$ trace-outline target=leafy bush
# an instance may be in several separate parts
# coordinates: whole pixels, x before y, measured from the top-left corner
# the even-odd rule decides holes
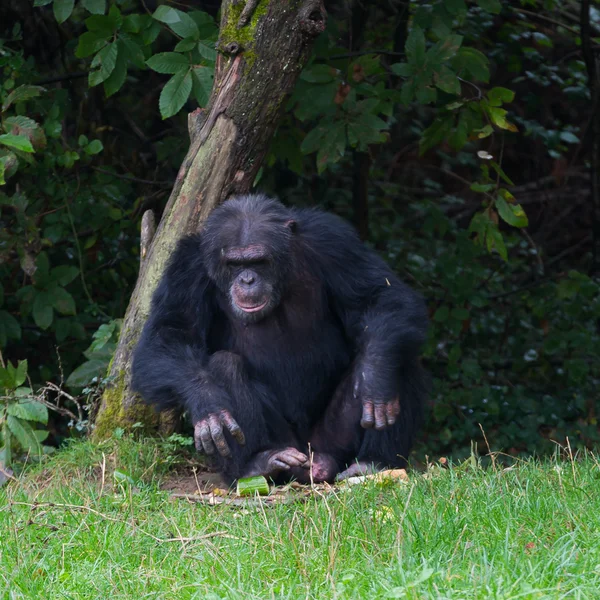
[[[43,449],[41,444],[48,435],[48,431],[36,429],[37,424],[47,425],[48,421],[48,410],[46,406],[36,400],[31,388],[22,385],[27,379],[27,361],[19,361],[16,369],[10,362],[0,367],[0,466],[10,467],[13,461],[14,452],[20,450],[38,457],[42,455]]]

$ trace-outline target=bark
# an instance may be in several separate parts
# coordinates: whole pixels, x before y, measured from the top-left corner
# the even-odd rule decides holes
[[[315,37],[324,30],[326,15],[322,0],[224,0],[223,5],[215,80],[211,99],[206,109],[197,109],[188,116],[190,147],[178,174],[173,190],[155,234],[141,264],[139,277],[125,316],[117,349],[109,370],[111,385],[104,392],[95,425],[94,436],[98,438],[110,436],[115,427],[127,427],[139,421],[151,429],[158,426],[158,417],[130,390],[130,359],[150,309],[151,298],[169,258],[180,237],[200,229],[211,210],[231,195],[249,192],[280,119],[284,104],[310,54]],[[163,423],[162,431],[170,426]]]

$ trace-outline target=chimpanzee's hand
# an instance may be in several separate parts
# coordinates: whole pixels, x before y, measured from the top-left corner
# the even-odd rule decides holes
[[[231,456],[231,451],[224,435],[224,428],[229,431],[235,440],[241,445],[245,444],[245,437],[240,427],[227,409],[221,409],[220,411],[209,413],[205,418],[201,419],[195,423],[194,432],[195,445],[197,450],[208,455],[213,455],[216,449],[221,456],[226,457]]]
[[[400,412],[400,404],[399,397],[389,390],[382,379],[370,365],[360,362],[354,370],[353,381],[353,393],[355,400],[360,400],[363,406],[361,421],[361,426],[366,429],[374,428],[377,430],[381,430],[394,424]]]

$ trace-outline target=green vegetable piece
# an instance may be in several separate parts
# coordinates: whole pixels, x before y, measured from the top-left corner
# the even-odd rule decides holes
[[[256,476],[239,479],[237,485],[236,492],[238,496],[254,496],[256,492],[260,495],[268,495],[269,491],[269,486],[267,480],[262,476]]]

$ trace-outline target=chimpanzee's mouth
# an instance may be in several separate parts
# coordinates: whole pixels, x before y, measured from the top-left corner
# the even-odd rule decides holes
[[[239,303],[236,302],[237,306],[243,311],[247,313],[254,313],[259,311],[266,307],[268,300],[265,300],[264,302],[259,305],[243,305]]]

